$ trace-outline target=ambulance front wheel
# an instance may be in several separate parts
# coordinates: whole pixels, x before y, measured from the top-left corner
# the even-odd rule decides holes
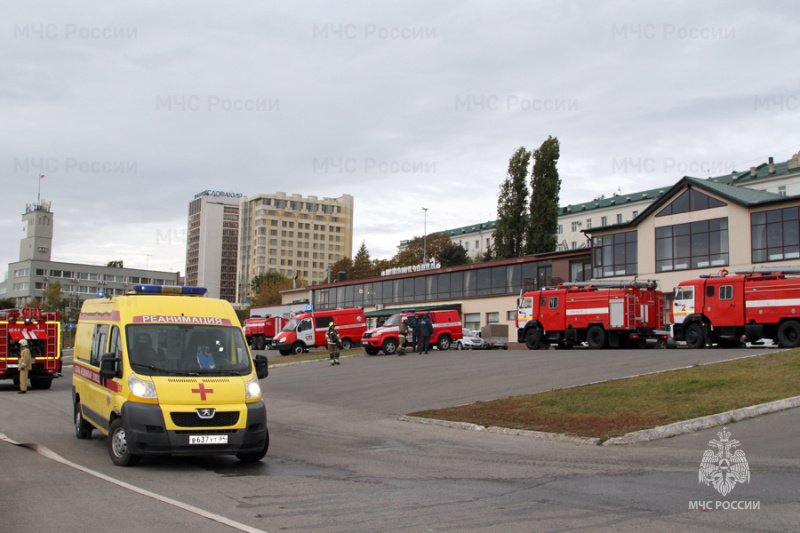
[[[265,441],[264,445],[262,449],[256,452],[240,453],[236,454],[237,460],[238,458],[241,462],[250,463],[260,461],[267,453],[269,445],[269,434],[268,429],[265,436]]]
[[[117,418],[111,424],[108,436],[108,449],[110,457],[113,463],[118,466],[135,466],[140,461],[140,456],[131,454],[129,450],[125,431],[121,419]]]
[[[87,439],[91,438],[91,434],[93,427],[89,423],[84,420],[82,416],[81,407],[80,403],[75,403],[74,410],[74,414],[75,432],[77,439]]]

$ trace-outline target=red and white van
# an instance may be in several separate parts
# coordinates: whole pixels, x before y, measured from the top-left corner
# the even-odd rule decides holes
[[[325,334],[331,322],[333,322],[340,336],[342,348],[346,350],[352,348],[359,340],[366,330],[366,322],[363,309],[359,308],[328,310],[299,313],[289,320],[281,331],[271,340],[270,349],[277,349],[282,355],[295,354],[301,354],[310,347],[327,345]]]
[[[463,337],[462,326],[459,312],[455,310],[435,310],[418,313],[412,309],[391,316],[381,327],[365,332],[361,340],[362,345],[368,355],[375,355],[381,350],[387,355],[394,354],[397,350],[399,341],[398,336],[398,326],[403,317],[409,317],[409,321],[414,314],[429,315],[433,326],[433,333],[430,340],[430,345],[435,346],[440,350],[448,350],[453,342]],[[407,341],[411,342],[411,331]]]

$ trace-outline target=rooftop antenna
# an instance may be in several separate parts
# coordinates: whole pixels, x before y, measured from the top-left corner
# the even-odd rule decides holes
[[[37,204],[37,205],[41,205],[41,182],[44,177],[45,177],[44,174],[40,174],[38,182]]]

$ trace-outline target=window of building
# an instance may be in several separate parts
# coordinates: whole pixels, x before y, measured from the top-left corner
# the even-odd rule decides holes
[[[480,313],[464,313],[464,327],[468,329],[476,330],[480,330]]]
[[[700,221],[656,228],[656,272],[724,266],[729,264],[728,233],[728,223],[727,218],[720,218],[710,220]]]
[[[800,207],[795,207],[752,213],[751,218],[751,235],[752,259],[753,263],[800,258]]]
[[[783,186],[779,186],[778,189],[778,194],[782,196],[786,196],[787,192],[786,191],[786,187],[785,185]]]
[[[559,224],[557,228],[557,234],[559,234],[559,235],[563,233],[563,225],[561,224]]]
[[[586,219],[586,225],[587,229],[591,229],[592,227],[592,220],[593,219],[590,218]]]
[[[607,216],[601,216],[601,227],[607,226]]]
[[[709,196],[694,189],[688,189],[660,211],[656,216],[657,217],[707,209],[726,206],[727,204],[715,198]]]
[[[500,322],[500,316],[499,312],[487,312],[486,315],[487,324],[496,324]]]
[[[637,231],[593,237],[592,246],[593,277],[598,278],[637,274]]]
[[[516,319],[516,315],[517,311],[515,310],[510,310],[512,311],[507,311],[507,321],[515,321]]]
[[[578,230],[578,223],[577,221],[573,221],[572,223],[571,221],[571,231],[573,232],[577,232]]]
[[[616,216],[616,222],[619,224],[623,222],[623,215],[620,213],[619,212]]]

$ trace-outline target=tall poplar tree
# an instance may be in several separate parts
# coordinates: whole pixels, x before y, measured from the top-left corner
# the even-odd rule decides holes
[[[533,154],[534,161],[531,177],[530,222],[527,237],[527,244],[526,248],[528,255],[551,252],[557,249],[558,239],[557,232],[561,181],[559,177],[557,166],[560,155],[560,145],[557,137],[549,136]]]
[[[527,184],[528,167],[530,162],[531,153],[521,146],[513,155],[509,162],[508,175],[501,185],[498,197],[497,218],[494,236],[494,257],[500,259],[519,257],[525,253],[525,242],[527,235],[527,211],[529,190]]]

